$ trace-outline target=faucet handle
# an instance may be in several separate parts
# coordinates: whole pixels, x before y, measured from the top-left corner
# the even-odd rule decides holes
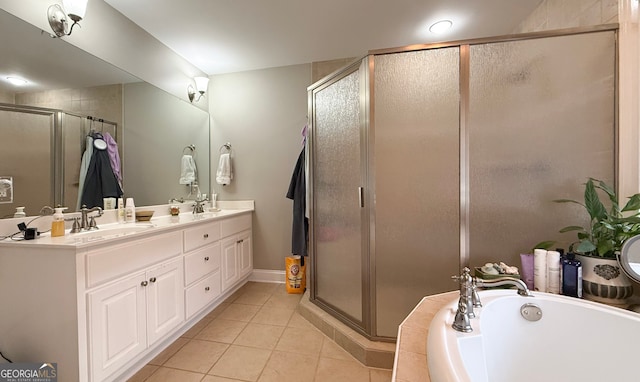
[[[78,216],[77,218],[76,216],[74,219],[73,217],[73,224],[70,233],[77,233],[81,231],[81,229]]]
[[[95,219],[95,216],[91,216],[90,218],[89,225],[89,229],[98,229]]]

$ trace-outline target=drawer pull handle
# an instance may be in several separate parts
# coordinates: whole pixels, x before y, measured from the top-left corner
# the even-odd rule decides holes
[[[209,236],[208,234],[204,234],[203,236],[206,240]]]
[[[206,288],[205,286],[205,291],[207,291],[207,293],[210,289],[211,288],[207,286]]]
[[[208,256],[204,258],[205,261],[209,261],[209,257]]]
[[[141,282],[141,286],[145,287],[149,284],[148,283],[146,280]]]
[[[243,243],[244,240],[242,239],[240,240],[239,241],[238,239],[237,244]]]
[[[156,277],[151,277],[149,281],[153,283],[156,282]]]

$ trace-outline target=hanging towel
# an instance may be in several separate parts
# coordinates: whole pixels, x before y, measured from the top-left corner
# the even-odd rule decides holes
[[[182,156],[181,167],[181,174],[180,178],[179,183],[184,185],[192,183],[196,180],[196,166],[192,156],[186,154]]]
[[[120,160],[117,143],[113,137],[106,131],[104,134],[104,139],[107,144],[107,151],[110,159],[110,163],[113,171],[118,181],[122,190],[122,180],[121,171]]]
[[[84,192],[84,186],[89,165],[90,162],[93,155],[93,143],[94,139],[90,134],[86,138],[85,150],[82,156],[79,177],[79,185],[77,203],[77,209],[75,210],[80,210],[82,203],[82,199]]]
[[[217,183],[223,185],[229,185],[233,177],[231,165],[231,158],[229,153],[225,153],[220,155],[218,169],[217,168],[216,179]]]

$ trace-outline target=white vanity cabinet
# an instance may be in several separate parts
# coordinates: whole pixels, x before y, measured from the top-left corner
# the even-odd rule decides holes
[[[87,268],[96,270],[87,274],[87,285],[95,285],[97,280],[103,280],[109,276],[118,277],[115,281],[99,284],[87,292],[87,301],[89,337],[89,355],[92,380],[100,381],[117,371],[136,356],[182,324],[185,319],[184,315],[182,241],[180,233],[173,232],[155,237],[95,250],[87,254]],[[135,259],[130,262],[118,261],[121,257]],[[131,272],[133,263],[142,269]],[[170,260],[157,264],[168,256]],[[101,263],[101,267],[96,267],[95,262]]]
[[[253,265],[252,244],[251,217],[249,214],[240,216],[221,221],[221,233],[223,238],[221,242],[222,258],[222,290],[226,291],[237,282],[247,276],[252,270]]]
[[[94,382],[126,380],[245,282],[252,270],[251,225],[253,202],[250,206],[224,211],[214,216],[185,214],[176,219],[157,219],[154,228],[115,238],[100,238],[97,233],[108,232],[109,226],[90,234],[55,238],[45,237],[27,242],[0,241],[0,288],[8,292],[0,295],[0,338],[0,350],[16,362],[54,362],[58,364],[58,380],[73,382]],[[230,251],[234,272],[226,273],[223,249],[227,241],[234,243]],[[117,225],[119,233],[126,227]],[[224,282],[225,275],[233,275]]]
[[[184,258],[185,286],[185,304],[186,318],[189,319],[221,295],[221,272],[220,230],[221,223],[217,221],[205,225],[184,231],[184,238],[185,254]]]

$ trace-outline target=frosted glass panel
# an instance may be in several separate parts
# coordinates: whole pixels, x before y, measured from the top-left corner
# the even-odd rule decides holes
[[[615,37],[613,32],[596,33],[475,46],[471,46],[469,131],[470,183],[470,260],[475,265],[498,261],[504,261],[520,265],[519,253],[526,253],[541,240],[559,240],[558,245],[564,247],[575,238],[575,233],[557,234],[561,227],[585,222],[581,207],[551,202],[560,198],[582,199],[583,184],[590,175],[614,184],[614,133]]]
[[[41,208],[46,205],[53,205],[54,199],[53,191],[50,186],[52,182],[52,170],[53,156],[52,152],[53,114],[48,113],[42,114],[10,110],[0,110],[0,125],[2,136],[0,143],[0,152],[5,160],[0,160],[0,176],[13,176],[13,203],[0,204],[0,218],[12,217],[18,206],[25,206],[25,212],[29,215],[37,215]]]
[[[375,206],[375,266],[377,335],[392,337],[397,336],[397,327],[424,296],[454,289],[450,276],[458,273],[459,261],[459,48],[449,48],[379,56],[375,57]]]
[[[362,321],[362,279],[361,210],[359,206],[358,187],[362,186],[360,171],[360,156],[359,73],[355,72],[316,93],[315,100],[314,152],[314,226],[316,269],[316,297],[346,313],[358,321]]]

